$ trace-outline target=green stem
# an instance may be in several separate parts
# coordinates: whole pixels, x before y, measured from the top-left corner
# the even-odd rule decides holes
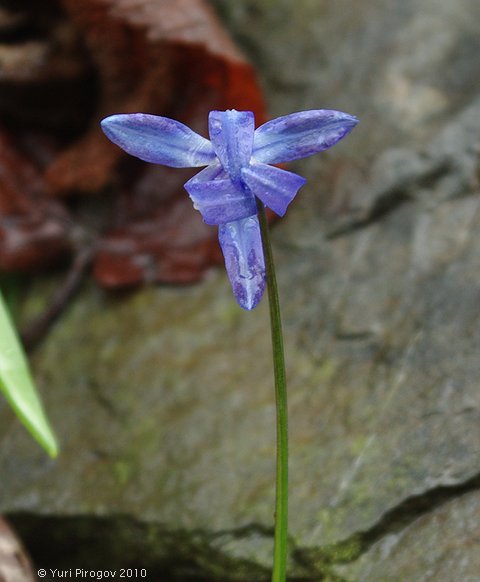
[[[285,582],[286,578],[288,519],[288,419],[285,363],[280,309],[275,271],[267,221],[263,203],[257,199],[257,204],[266,268],[270,315],[274,370],[276,405],[276,431],[277,437],[276,460],[276,490],[275,513],[274,549],[274,560],[272,582]]]

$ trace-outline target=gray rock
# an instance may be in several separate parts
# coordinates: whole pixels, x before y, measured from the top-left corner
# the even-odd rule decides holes
[[[338,567],[339,574],[361,582],[394,582],[406,580],[425,582],[441,580],[443,582],[477,582],[480,569],[480,554],[478,550],[478,521],[480,513],[480,502],[478,490],[443,504],[436,509],[417,519],[405,528],[399,531],[384,534],[359,561],[352,566]]]
[[[290,399],[291,477],[291,580],[426,580],[472,580],[476,571],[473,514],[477,513],[480,457],[480,333],[478,256],[480,251],[479,145],[480,137],[479,47],[480,4],[475,0],[386,3],[371,0],[353,5],[347,1],[216,0],[215,4],[263,76],[273,116],[308,107],[332,107],[358,114],[362,123],[346,141],[328,153],[291,166],[310,179],[307,186],[273,234],[284,320]],[[271,562],[274,462],[274,410],[266,300],[253,314],[243,313],[234,303],[221,269],[192,289],[150,288],[120,300],[107,296],[89,284],[34,357],[34,369],[62,443],[62,454],[57,462],[46,460],[2,404],[0,410],[0,511],[8,512],[40,555],[55,558],[34,542],[35,527],[45,528],[71,562],[103,545],[105,562],[144,565],[172,580],[268,581]],[[31,312],[53,283],[38,281],[24,310]]]

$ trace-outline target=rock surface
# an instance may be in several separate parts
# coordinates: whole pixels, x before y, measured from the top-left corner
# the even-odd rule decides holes
[[[476,0],[386,3],[370,0],[361,3],[320,1],[216,0],[215,5],[262,75],[273,116],[304,108],[333,107],[358,115],[362,124],[337,149],[294,166],[310,180],[287,216],[275,229],[274,240],[284,320],[290,399],[291,477],[291,580],[382,581],[478,580],[478,532],[480,472],[480,311],[480,192],[479,181],[480,127],[479,48],[480,6]],[[66,564],[102,567],[94,553],[100,542],[106,548],[103,563],[149,568],[164,580],[206,580],[258,582],[269,579],[274,475],[274,411],[266,301],[252,314],[243,313],[233,302],[224,273],[216,270],[203,284],[189,288],[151,288],[123,298],[113,298],[88,285],[34,357],[34,371],[64,448],[58,462],[48,461],[24,433],[2,402],[0,406],[0,511],[8,512],[25,536],[39,564],[58,564],[60,547]],[[55,280],[38,280],[25,304],[25,315],[38,308]],[[37,541],[38,527],[52,543]]]

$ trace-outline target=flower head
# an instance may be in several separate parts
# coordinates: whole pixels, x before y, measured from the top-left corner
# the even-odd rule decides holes
[[[228,110],[209,112],[209,141],[180,122],[164,117],[139,113],[112,115],[101,121],[102,128],[108,138],[128,153],[148,162],[174,167],[206,167],[185,183],[185,188],[207,224],[219,226],[219,240],[224,255],[226,268],[237,302],[245,309],[253,309],[261,299],[265,286],[265,268],[256,199],[282,217],[289,204],[305,181],[301,176],[270,165],[306,157],[330,148],[350,132],[359,121],[353,116],[335,110],[314,110],[295,113],[272,120],[255,129],[253,112]]]

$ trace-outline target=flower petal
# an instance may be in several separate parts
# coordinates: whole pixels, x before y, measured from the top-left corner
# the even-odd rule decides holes
[[[219,226],[219,240],[224,255],[226,268],[231,284],[234,295],[239,305],[246,310],[251,310],[258,304],[264,292],[265,286],[265,265],[258,217],[257,215]]]
[[[140,113],[112,115],[102,120],[101,125],[104,132],[109,139],[128,153],[145,161],[173,167],[195,167],[207,165],[215,159],[215,152],[210,141],[196,133],[185,125],[177,121],[164,117]]]
[[[289,204],[293,199],[301,186],[305,184],[306,180],[302,177],[298,175],[266,164],[252,163],[250,167],[242,169],[242,178],[254,196],[256,196],[267,206],[280,216],[284,215]]]
[[[200,172],[185,184],[185,188],[189,194],[196,209],[200,211],[205,222],[211,225],[219,225],[257,214],[256,202],[253,195],[241,187],[233,184],[224,170],[218,164],[209,166]]]
[[[241,168],[248,165],[252,154],[254,127],[255,122],[253,113],[249,111],[245,111],[227,110],[228,111],[211,111],[209,115],[209,135],[216,153],[222,165],[227,172],[234,183],[239,183]]]
[[[253,156],[257,161],[267,163],[280,163],[310,156],[331,147],[348,134],[359,121],[353,116],[336,110],[312,110],[299,112],[278,118],[264,124],[255,130],[254,139]]]

